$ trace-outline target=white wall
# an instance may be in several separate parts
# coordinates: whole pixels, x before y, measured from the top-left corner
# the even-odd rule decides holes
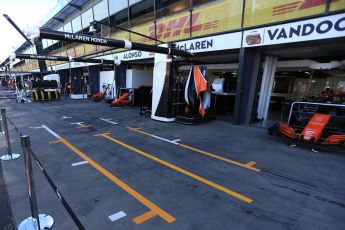
[[[130,69],[126,70],[126,88],[138,88],[141,86],[152,86],[153,78],[153,71],[151,70],[141,70]]]
[[[102,92],[103,90],[103,85],[113,84],[112,88],[111,86],[112,98],[114,98],[115,90],[116,92],[116,88],[115,81],[113,85],[114,77],[114,71],[100,71],[100,80],[99,91]]]

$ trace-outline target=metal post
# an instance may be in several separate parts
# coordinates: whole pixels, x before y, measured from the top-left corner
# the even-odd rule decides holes
[[[3,130],[5,134],[5,138],[7,149],[7,154],[4,155],[0,157],[0,159],[5,161],[12,160],[16,159],[20,157],[20,154],[12,153],[12,150],[10,141],[8,128],[7,121],[6,113],[5,109],[1,109],[2,122],[3,126]]]
[[[25,174],[27,182],[27,186],[30,204],[31,213],[31,217],[27,218],[20,223],[18,230],[37,230],[50,229],[53,224],[53,219],[51,216],[44,214],[38,214],[38,210],[37,203],[35,188],[33,173],[32,168],[30,143],[30,139],[28,135],[24,135],[20,137],[23,150],[24,158],[25,170]]]
[[[0,134],[4,135],[5,133],[4,132],[3,125],[2,118],[0,118]]]
[[[72,76],[71,67],[71,63],[69,60],[69,81],[71,84],[72,80]]]

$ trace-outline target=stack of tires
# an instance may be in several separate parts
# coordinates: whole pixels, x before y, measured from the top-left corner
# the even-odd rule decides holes
[[[32,88],[36,90],[32,92],[32,95],[33,101],[45,101],[56,100],[60,99],[60,94],[57,88],[58,88],[58,85],[56,80],[43,80],[33,81],[35,80],[31,81]]]
[[[51,89],[58,88],[58,84],[56,80],[36,80],[38,81],[32,80],[31,82],[32,88],[36,89],[37,88]]]
[[[48,100],[48,101],[52,100],[56,100],[60,99],[60,94],[58,90],[54,90],[56,91],[36,91],[32,92],[32,95],[33,101],[44,101]]]

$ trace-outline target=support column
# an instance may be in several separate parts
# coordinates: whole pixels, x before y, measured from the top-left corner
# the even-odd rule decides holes
[[[236,95],[234,117],[234,124],[250,124],[254,118],[253,113],[257,89],[257,78],[260,65],[261,55],[260,50],[253,48],[241,48],[240,51],[238,72],[236,90]]]
[[[262,80],[258,105],[257,110],[257,118],[261,120],[262,119],[266,120],[267,118],[272,91],[274,79],[276,68],[277,62],[277,58],[272,56],[266,56],[264,67],[264,70]]]
[[[42,78],[43,80],[43,75],[47,73],[48,73],[48,72],[45,60],[38,60],[39,67]],[[40,39],[35,43],[36,53],[39,55],[44,55],[43,45],[42,44],[42,40]]]
[[[99,66],[89,66],[88,69],[90,87],[91,95],[93,95],[99,92],[103,89],[100,89],[100,70]]]

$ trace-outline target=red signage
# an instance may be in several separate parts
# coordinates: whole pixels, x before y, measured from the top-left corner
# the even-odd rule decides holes
[[[217,28],[220,21],[216,20],[204,23],[198,23],[200,16],[200,12],[193,14],[191,20],[189,15],[186,15],[181,17],[173,18],[166,22],[157,23],[156,26],[156,35],[157,33],[156,39],[166,39],[170,40],[169,38],[180,36],[184,34],[188,34],[191,32],[197,32],[210,29],[213,28]],[[150,37],[155,37],[155,26],[150,26],[149,29]],[[189,26],[191,21],[191,27]]]
[[[298,1],[286,4],[284,4],[273,7],[272,14],[272,16],[275,16],[288,13],[291,12],[293,12],[297,10],[303,10],[327,4],[328,0],[305,0],[303,1]],[[331,0],[331,2],[335,2],[339,0],[337,0]]]

